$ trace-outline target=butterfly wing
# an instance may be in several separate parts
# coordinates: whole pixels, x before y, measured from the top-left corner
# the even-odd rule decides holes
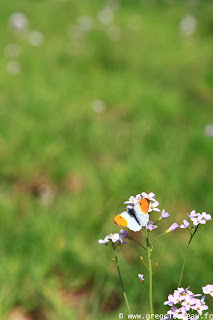
[[[129,228],[131,230],[137,232],[135,231],[140,231],[142,227],[142,225],[138,224],[138,223],[134,216],[132,216],[127,212],[125,211],[120,214],[116,216],[115,217],[113,220],[115,224],[120,226]]]
[[[141,225],[142,226],[146,226],[148,224],[149,220],[149,215],[148,213],[150,201],[146,198],[142,198],[136,205],[135,203],[134,209],[136,217]]]

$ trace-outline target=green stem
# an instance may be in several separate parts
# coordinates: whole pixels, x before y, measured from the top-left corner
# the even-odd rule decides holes
[[[144,261],[145,260],[141,260],[142,262],[149,271],[149,268]]]
[[[148,250],[141,244],[137,241],[131,237],[130,238],[131,240],[139,245],[146,251]]]
[[[184,269],[187,255],[190,242],[189,242],[186,249],[184,257],[183,265],[182,268],[179,282],[178,287],[180,287],[182,280]]]
[[[151,244],[158,238],[167,233],[165,233],[165,232],[155,237],[150,244]]]
[[[149,293],[150,309],[150,314],[151,314],[155,313],[153,311],[152,292],[152,270],[151,255],[149,239],[148,238],[149,234],[147,230],[146,229],[146,234],[147,250],[148,255],[149,271]]]
[[[179,282],[178,287],[180,287],[182,281],[184,269],[186,261],[186,259],[188,252],[189,246],[191,242],[193,237],[194,237],[195,234],[198,229],[198,227],[197,225],[194,231],[190,236],[190,238],[185,252],[183,264],[182,268]]]
[[[127,306],[128,312],[131,315],[132,314],[130,309],[128,301],[124,287],[123,282],[121,275],[121,274],[118,262],[117,254],[116,254],[114,250],[115,260],[115,264],[116,264],[119,277],[119,278],[123,292],[124,298]]]

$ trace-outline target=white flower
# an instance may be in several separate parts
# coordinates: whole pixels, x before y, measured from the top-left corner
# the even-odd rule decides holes
[[[174,316],[174,318],[176,318],[180,311],[180,309],[175,306],[172,306],[172,310],[170,310],[166,313],[169,314],[167,315]]]
[[[196,304],[196,300],[198,299],[192,298],[192,295],[191,294],[187,294],[185,297],[184,301],[182,302],[182,306],[184,306],[187,312],[188,311],[191,309],[191,306]]]
[[[32,31],[28,33],[28,40],[30,44],[31,45],[35,47],[38,47],[42,45],[44,41],[44,37],[42,33],[39,31]]]
[[[141,198],[140,194],[136,195],[135,197],[133,196],[130,197],[129,200],[124,202],[124,204],[126,204],[130,206],[133,206],[139,202]]]
[[[106,236],[104,240],[100,239],[98,241],[99,244],[107,244],[110,240],[114,243],[122,244],[126,244],[127,243],[123,241],[123,236],[118,234],[119,233],[112,234],[111,232],[111,234]]]
[[[108,237],[109,240],[112,240],[113,243],[117,242],[121,240],[122,240],[122,236],[121,236],[117,233],[113,234],[111,233]]]
[[[205,135],[208,137],[213,137],[213,124],[208,124],[210,125],[206,125],[205,130],[204,128],[205,132]]]
[[[9,21],[10,26],[15,30],[13,31],[21,32],[25,32],[29,29],[28,28],[29,23],[27,18],[23,13],[17,12],[15,13],[14,13],[10,16]]]
[[[103,239],[105,240],[99,239],[98,242],[100,244],[107,244],[105,243],[109,242],[109,236],[108,235]]]
[[[20,47],[16,44],[10,43],[12,44],[8,44],[4,49],[4,52],[6,57],[13,58],[17,57],[20,53]]]
[[[199,224],[205,224],[206,222],[206,221],[200,213],[199,216],[194,218],[191,218],[192,221],[195,226],[197,226]]]
[[[201,214],[204,220],[208,221],[212,220],[211,215],[206,213],[207,212],[202,212],[202,214]]]
[[[20,73],[21,69],[21,67],[19,63],[20,62],[14,61],[10,61],[9,63],[8,61],[6,68],[7,68],[7,72],[13,75],[18,75],[16,74]]]
[[[77,20],[77,22],[81,31],[87,32],[91,30],[92,29],[94,25],[93,20],[90,16],[84,15],[80,16]]]
[[[140,274],[138,274],[138,276],[141,282],[144,282],[144,275]]]
[[[99,113],[100,113],[104,112],[106,107],[104,102],[100,100],[95,100],[94,102],[93,100],[92,107],[93,111]]]
[[[196,18],[190,15],[187,15],[186,17],[181,20],[180,25],[180,27],[181,31],[185,34],[183,35],[189,36],[193,34],[195,32],[197,24],[197,20],[195,19]]]
[[[180,225],[180,228],[189,228],[190,225],[188,221],[184,219],[183,222],[184,223]]]
[[[194,211],[193,209],[189,215],[187,212],[187,216],[188,215],[190,219],[198,216],[200,213],[196,213],[195,209]]]
[[[112,8],[110,7],[105,7],[99,11],[98,16],[99,21],[104,25],[110,25],[108,24],[112,23],[114,17],[114,13]]]
[[[191,305],[191,309],[195,310],[199,313],[200,317],[202,315],[202,311],[205,310],[209,309],[208,308],[207,304],[206,306],[205,303],[205,302],[201,300],[197,299],[196,300],[196,304],[192,306]]]
[[[143,198],[146,198],[151,201],[156,201],[155,198],[155,194],[152,192],[151,191],[148,195],[146,192],[142,192],[141,194]]]
[[[202,287],[203,293],[206,294],[210,294],[213,298],[213,285],[209,285],[211,284],[207,285],[204,287]]]
[[[159,219],[160,220],[161,219],[165,219],[169,217],[170,216],[167,211],[166,213],[164,208],[161,213],[161,215]]]
[[[183,300],[184,300],[184,297],[176,290],[173,295],[171,293],[168,297],[168,301],[164,302],[165,305],[173,306],[173,305],[178,303]]]
[[[156,201],[152,203],[150,201],[149,212],[153,211],[160,212],[160,209],[156,207],[160,204],[158,203],[160,202]]]

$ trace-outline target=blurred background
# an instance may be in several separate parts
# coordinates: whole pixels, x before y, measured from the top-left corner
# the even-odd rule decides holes
[[[166,209],[171,215],[153,234],[158,235],[174,222],[181,223],[187,212],[195,211],[212,213],[213,157],[213,1],[119,0],[107,1],[41,0],[37,1],[21,0],[17,1],[2,1],[0,5],[1,52],[0,105],[0,319],[5,320],[27,320],[118,319],[119,312],[127,313],[115,267],[111,260],[112,254],[106,247],[98,245],[98,240],[111,232],[117,232],[121,229],[115,226],[112,220],[129,196],[143,192],[155,192],[160,209]],[[188,237],[188,231],[179,229],[159,239],[153,254],[153,265],[158,262],[159,266],[154,276],[154,308],[156,313],[164,313],[168,310],[163,304],[169,294],[177,287]],[[213,282],[212,222],[201,229],[192,242],[183,279],[183,287],[191,286],[192,292],[199,293],[202,286]],[[130,243],[120,250],[120,266],[132,312],[148,314],[148,283],[140,284],[137,274],[142,272],[147,280],[147,273],[139,257],[144,253],[136,245]],[[137,240],[143,242],[143,236],[135,234]],[[206,300],[211,306],[213,300]]]

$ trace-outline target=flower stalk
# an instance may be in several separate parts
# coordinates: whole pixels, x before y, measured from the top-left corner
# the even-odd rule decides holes
[[[207,212],[198,213],[194,210],[189,214],[187,214],[192,223],[190,223],[185,218],[180,226],[175,222],[166,230],[152,239],[152,242],[149,238],[149,233],[158,227],[158,222],[169,217],[169,213],[163,209],[160,216],[155,223],[149,220],[149,213],[152,211],[161,212],[158,208],[159,202],[155,200],[155,194],[142,192],[135,197],[131,196],[128,201],[124,202],[127,204],[126,210],[114,218],[115,225],[124,226],[135,232],[140,231],[144,234],[146,241],[145,246],[133,238],[124,230],[120,229],[120,235],[117,233],[108,235],[103,239],[99,239],[98,244],[107,246],[113,253],[113,261],[116,265],[119,278],[124,298],[128,311],[129,315],[132,315],[124,286],[118,262],[118,255],[120,246],[127,243],[123,239],[129,239],[141,246],[147,253],[147,258],[148,262],[145,263],[142,256],[140,258],[144,265],[148,269],[149,275],[149,300],[150,314],[154,315],[153,306],[153,274],[157,271],[152,269],[152,260],[153,244],[158,238],[179,228],[188,230],[190,237],[185,252],[179,282],[178,289],[168,296],[168,301],[163,302],[172,308],[167,313],[167,319],[177,318],[184,319],[192,315],[190,310],[194,310],[201,316],[203,311],[209,309],[205,302],[205,295],[201,294],[193,294],[190,290],[180,287],[181,285],[189,247],[194,236],[197,232],[207,221],[211,221],[212,219],[211,215],[206,213]],[[209,284],[202,288],[204,294],[210,294],[213,298],[213,284]],[[144,284],[144,274],[138,274],[139,279]],[[156,269],[159,266],[156,263]],[[196,298],[200,296],[202,298]]]
[[[195,234],[198,229],[198,227],[197,225],[194,231],[195,232],[190,233],[190,238],[188,243],[186,249],[185,253],[182,267],[181,272],[180,278],[178,286],[179,287],[181,286],[182,278],[183,278],[183,274],[185,266],[187,256],[190,244]]]
[[[151,249],[149,241],[149,233],[147,229],[146,230],[146,239],[147,247],[148,261],[149,277],[149,296],[150,310],[150,314],[151,314],[155,313],[153,311],[152,292],[152,271],[151,254]]]
[[[131,315],[132,314],[130,308],[127,297],[124,287],[124,286],[121,274],[120,269],[118,262],[118,256],[114,246],[114,243],[113,245],[114,253],[114,257],[113,261],[115,262],[117,269],[119,277],[120,283],[122,288],[123,294],[127,307],[129,315]]]
[[[148,250],[140,243],[134,239],[130,236],[129,235],[129,239],[141,246],[146,252]]]

